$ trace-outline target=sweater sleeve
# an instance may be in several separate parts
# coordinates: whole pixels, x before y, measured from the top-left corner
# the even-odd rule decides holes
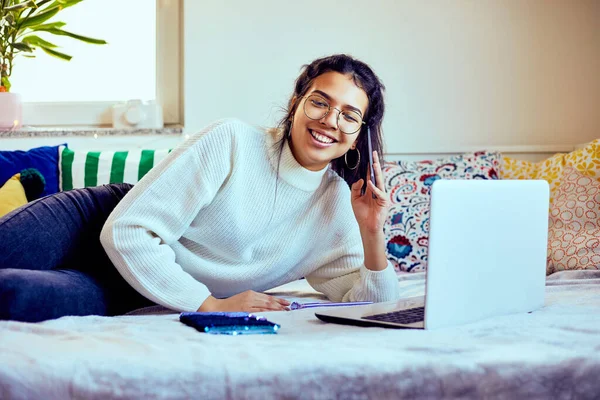
[[[148,172],[127,194],[109,216],[101,232],[101,242],[107,254],[119,272],[130,285],[147,298],[168,308],[179,311],[196,311],[210,295],[209,289],[181,268],[170,245],[178,241],[197,215],[200,209],[211,202],[232,171],[235,147],[235,122],[220,121],[192,137],[172,151],[164,160]]]
[[[335,175],[335,179],[328,185],[334,194],[330,206],[323,211],[328,215],[333,216],[329,225],[331,242],[326,245],[327,251],[323,252],[323,256],[319,267],[306,275],[307,282],[316,290],[324,294],[332,301],[365,301],[382,302],[400,299],[400,292],[398,279],[392,264],[388,261],[387,267],[381,271],[371,271],[364,264],[364,250],[359,226],[354,216],[350,199],[351,194],[348,185],[340,178]]]
[[[364,253],[361,240],[348,244],[341,245],[329,254],[339,255],[315,270],[306,276],[307,282],[316,290],[326,295],[331,301],[340,302],[366,301],[381,302],[400,299],[400,291],[397,277],[393,267],[389,260],[386,269],[379,271],[373,271],[366,268],[364,264]]]

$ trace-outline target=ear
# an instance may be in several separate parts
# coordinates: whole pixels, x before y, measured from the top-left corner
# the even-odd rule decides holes
[[[358,139],[352,144],[351,149],[351,150],[355,150],[357,146],[358,142]]]
[[[294,110],[293,109],[295,108],[297,100],[299,99],[297,98],[299,97],[295,96],[291,99],[290,104],[290,109]]]

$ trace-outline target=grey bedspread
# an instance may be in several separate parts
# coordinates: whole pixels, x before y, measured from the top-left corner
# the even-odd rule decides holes
[[[277,335],[226,336],[202,334],[178,322],[178,315],[156,308],[121,317],[67,317],[38,324],[0,322],[0,399],[56,398],[87,398],[91,399],[132,398],[264,399],[269,398],[363,399],[372,398],[475,398],[600,399],[600,271],[558,272],[548,277],[545,308],[534,313],[505,316],[458,327],[433,331],[363,328],[325,323],[316,319],[312,309],[264,314],[283,327]],[[270,291],[291,299],[323,299],[302,280]],[[399,278],[399,284],[407,297],[423,294],[424,275],[410,274]]]

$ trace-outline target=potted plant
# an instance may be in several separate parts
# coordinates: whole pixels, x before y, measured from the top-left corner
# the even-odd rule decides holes
[[[22,108],[20,96],[16,93],[11,92],[10,78],[15,64],[15,58],[19,56],[34,58],[36,50],[40,49],[49,55],[68,62],[72,57],[64,53],[57,51],[58,46],[44,39],[38,35],[54,35],[70,37],[74,39],[93,44],[107,44],[104,40],[96,39],[83,36],[64,30],[65,23],[49,21],[62,10],[80,3],[82,0],[0,0],[0,129],[17,129],[21,126],[22,116]]]

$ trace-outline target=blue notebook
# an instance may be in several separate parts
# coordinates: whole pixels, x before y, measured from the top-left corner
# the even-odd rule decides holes
[[[276,334],[280,328],[278,324],[268,321],[265,317],[254,314],[242,312],[182,312],[179,318],[181,322],[202,332],[212,334],[226,334],[230,335],[251,334]]]

